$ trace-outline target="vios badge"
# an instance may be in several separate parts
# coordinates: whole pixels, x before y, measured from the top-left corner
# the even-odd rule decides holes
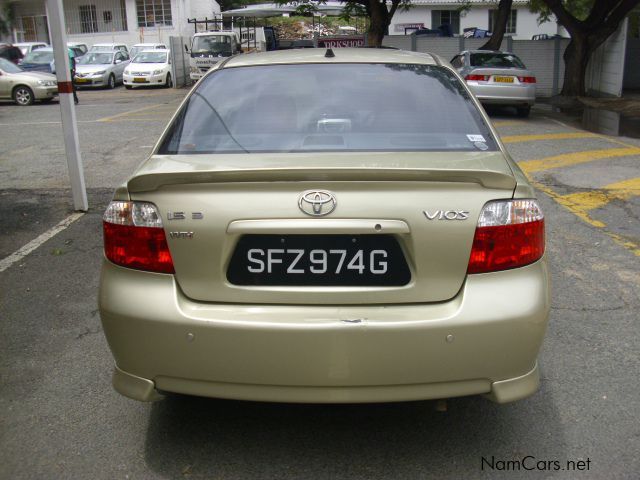
[[[302,212],[311,216],[324,216],[329,214],[334,211],[337,205],[337,201],[335,197],[331,192],[324,190],[308,190],[301,193],[299,198],[298,205]]]

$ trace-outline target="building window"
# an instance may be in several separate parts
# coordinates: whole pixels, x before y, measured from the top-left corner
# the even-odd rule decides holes
[[[64,9],[65,21],[69,34],[79,34],[108,33],[122,31],[127,31],[126,11],[125,0],[102,0],[98,1],[94,4],[86,4],[86,0],[64,0]]]
[[[442,25],[450,25],[453,34],[459,34],[460,28],[460,12],[455,10],[432,10],[432,29],[436,29]]]
[[[170,0],[136,0],[137,16],[138,26],[141,27],[168,26],[172,26],[172,17]]]
[[[96,5],[80,5],[79,8],[79,13],[81,33],[93,33],[98,31],[96,9]]]
[[[517,10],[511,10],[511,11],[507,20],[505,34],[516,34],[517,14]],[[488,30],[492,33],[494,27],[498,12],[498,10],[489,10],[489,21]]]

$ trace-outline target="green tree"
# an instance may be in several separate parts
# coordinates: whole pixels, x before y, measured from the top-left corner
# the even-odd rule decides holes
[[[569,97],[583,96],[586,92],[585,83],[586,70],[589,60],[596,49],[606,41],[618,28],[621,22],[631,10],[639,4],[640,0],[532,0],[530,6],[531,11],[540,13],[539,22],[548,21],[553,14],[559,23],[569,32],[571,39],[564,53],[565,70],[564,81],[561,95]]]
[[[389,26],[394,15],[398,8],[405,9],[410,8],[411,0],[391,0],[388,2],[377,0],[344,0],[344,4],[343,18],[348,18],[358,16],[364,16],[369,18],[369,27],[367,33],[367,43],[369,46],[380,47],[383,39],[388,33]],[[292,4],[298,6],[298,11],[308,13],[315,10],[315,6],[319,3],[325,3],[325,1],[301,0],[296,1],[284,0],[276,0],[276,3],[283,5]]]
[[[13,14],[11,6],[8,2],[7,4],[0,6],[0,35],[9,35],[12,30],[13,18]]]

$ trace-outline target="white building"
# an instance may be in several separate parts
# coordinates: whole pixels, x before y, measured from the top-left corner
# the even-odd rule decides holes
[[[475,27],[479,29],[491,31],[498,4],[498,0],[467,0],[471,7],[466,11],[461,13],[460,9],[464,2],[460,0],[411,0],[411,8],[406,11],[397,10],[390,24],[389,35],[403,35],[410,32],[417,27],[435,29],[444,24],[450,24],[454,35],[463,35],[464,29]],[[528,0],[513,0],[512,10],[507,25],[506,35],[518,40],[529,39],[535,34],[561,35],[568,36],[565,30],[554,21],[547,22],[539,25],[537,21],[538,15],[529,11]]]
[[[169,36],[183,35],[190,36],[194,31],[194,26],[186,21],[190,18],[211,18],[220,13],[220,8],[216,0],[63,0],[68,40],[87,44],[115,42],[131,45],[144,42],[168,42]],[[50,44],[46,0],[0,0],[3,5],[9,3],[13,11],[14,25],[13,42],[31,41],[44,41]]]

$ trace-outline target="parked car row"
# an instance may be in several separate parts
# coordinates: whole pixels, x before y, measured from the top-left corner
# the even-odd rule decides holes
[[[68,52],[75,64],[74,84],[79,88],[90,87],[114,88],[118,84],[124,84],[127,89],[144,86],[159,85],[170,87],[174,84],[171,75],[171,55],[165,44],[155,43],[134,44],[130,54],[126,45],[113,43],[95,44],[90,48],[85,44],[68,42]],[[28,42],[14,45],[0,44],[0,99],[12,99],[19,105],[30,105],[37,101],[49,102],[58,94],[55,62],[53,49],[44,43]]]

